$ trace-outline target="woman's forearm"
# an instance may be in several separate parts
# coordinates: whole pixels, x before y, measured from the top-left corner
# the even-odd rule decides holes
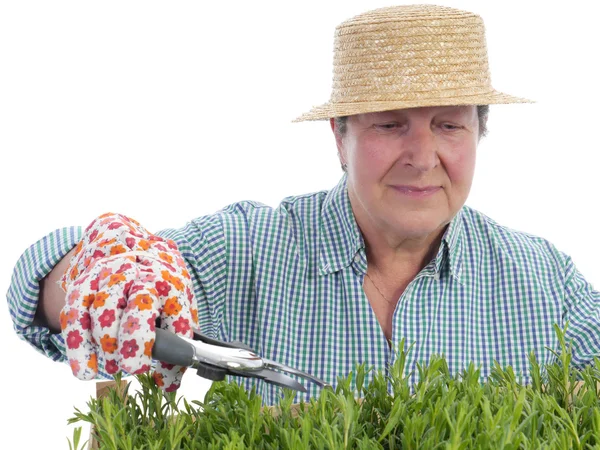
[[[59,316],[61,311],[65,304],[65,293],[59,285],[58,282],[68,267],[71,258],[75,251],[75,247],[57,264],[47,276],[40,281],[40,292],[39,301],[34,320],[34,325],[43,326],[49,328],[52,333],[60,333],[61,331]]]

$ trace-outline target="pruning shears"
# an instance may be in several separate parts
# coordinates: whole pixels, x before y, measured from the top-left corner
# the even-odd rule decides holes
[[[312,382],[323,388],[331,385],[307,373],[259,356],[252,349],[240,342],[226,342],[211,338],[194,329],[193,339],[178,336],[172,332],[156,327],[156,337],[152,353],[154,359],[170,364],[189,367],[196,369],[199,376],[215,381],[222,381],[226,375],[231,375],[261,379],[268,383],[306,393],[306,388],[300,383],[283,372],[295,375]]]

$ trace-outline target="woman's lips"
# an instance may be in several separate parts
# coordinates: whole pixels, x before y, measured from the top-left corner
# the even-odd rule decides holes
[[[429,197],[441,190],[441,186],[424,186],[422,187],[406,185],[393,185],[392,188],[398,192],[406,196],[413,198],[424,198]]]

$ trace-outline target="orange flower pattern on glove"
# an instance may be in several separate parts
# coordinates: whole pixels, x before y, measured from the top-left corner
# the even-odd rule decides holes
[[[160,319],[161,327],[186,337],[192,337],[192,327],[197,324],[197,314],[190,276],[175,243],[151,234],[136,221],[120,214],[109,213],[100,216],[87,227],[67,270],[60,281],[66,293],[66,304],[60,315],[61,329],[66,345],[66,353],[73,373],[78,379],[89,380],[95,378],[101,364],[107,374],[114,374],[121,370],[129,374],[140,374],[151,369],[156,320]],[[185,368],[157,362],[154,380],[166,391],[173,391],[179,387]]]

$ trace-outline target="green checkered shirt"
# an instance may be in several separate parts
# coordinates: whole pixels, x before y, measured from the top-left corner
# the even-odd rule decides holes
[[[197,218],[180,229],[165,230],[156,234],[176,240],[194,280],[201,330],[221,340],[237,340],[248,344],[260,355],[297,368],[335,384],[337,377],[346,376],[359,363],[385,370],[394,357],[362,288],[367,265],[364,241],[353,216],[344,179],[332,191],[285,198],[277,209],[249,201],[234,204],[215,214]],[[541,238],[508,229],[469,207],[463,207],[448,227],[436,257],[409,284],[399,300],[393,318],[393,343],[403,339],[414,344],[405,369],[416,380],[416,362],[427,362],[433,354],[445,355],[451,372],[458,373],[471,361],[481,367],[481,381],[486,381],[494,361],[512,368],[528,382],[528,354],[533,350],[541,363],[550,362],[552,355],[546,348],[558,348],[553,323],[563,326],[569,320],[568,337],[573,340],[575,365],[584,365],[600,354],[600,296],[575,268],[572,260]],[[64,344],[60,335],[50,335],[47,329],[31,326],[38,299],[38,282],[81,239],[81,228],[73,227],[55,231],[29,248],[17,262],[8,296],[9,307],[17,333],[53,359],[64,360]],[[279,389],[260,382],[256,386],[266,404],[275,402]],[[309,384],[307,396],[318,394],[318,387]],[[256,381],[244,379],[243,383],[252,384]]]

